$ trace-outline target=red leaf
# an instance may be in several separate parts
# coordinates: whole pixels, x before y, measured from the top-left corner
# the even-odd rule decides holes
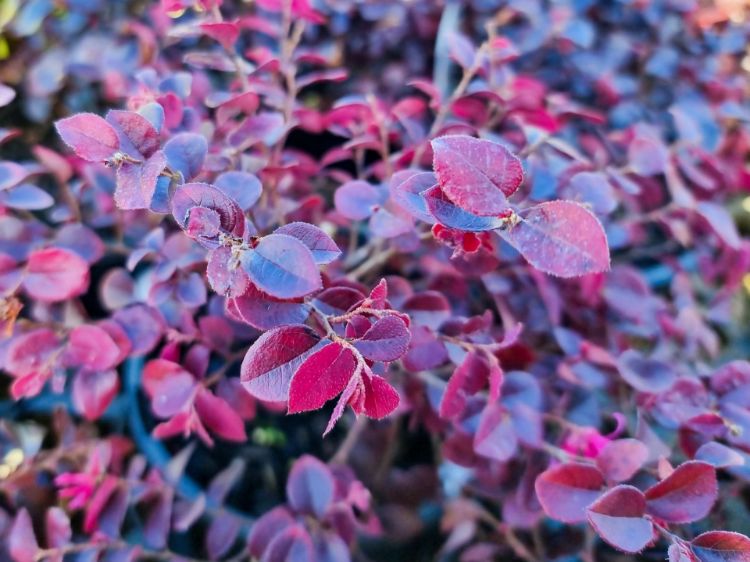
[[[281,327],[264,333],[255,341],[246,354],[241,367],[241,378],[243,386],[252,395],[261,400],[281,402],[289,399],[289,383],[298,368],[318,347],[321,340],[309,327],[300,325]]]
[[[582,464],[563,464],[551,468],[540,474],[535,483],[535,488],[539,501],[547,515],[552,518],[567,523],[578,523],[586,520],[586,510],[601,494],[601,490],[605,483],[601,472],[595,467]]]
[[[691,547],[693,554],[697,557],[700,562],[750,562],[750,539],[742,534],[732,532],[720,531],[710,531],[697,536],[691,543]]]
[[[338,343],[331,343],[309,356],[298,368],[291,381],[289,392],[289,413],[295,413],[319,409],[327,402],[342,392],[357,369],[357,361],[352,350]]]
[[[75,253],[66,249],[50,247],[45,249],[34,251],[29,257],[26,268],[26,274],[23,281],[24,288],[31,297],[44,302],[56,302],[69,299],[85,292],[89,283],[89,274],[88,265],[85,260]]]
[[[364,413],[369,417],[375,419],[381,419],[392,413],[398,406],[400,402],[400,398],[398,392],[382,377],[372,374],[365,374],[362,378],[365,390]]]
[[[120,145],[116,131],[106,120],[99,116],[91,113],[82,113],[57,121],[55,125],[58,133],[64,142],[73,149],[76,154],[85,160],[96,162],[103,162],[112,157],[118,150]]]
[[[597,466],[609,481],[620,482],[628,480],[634,476],[647,460],[649,455],[649,451],[645,444],[635,439],[621,439],[608,442],[596,458]]]
[[[387,362],[399,359],[407,350],[410,339],[410,332],[402,319],[396,316],[387,316],[376,321],[359,340],[355,341],[355,346],[362,355],[370,360]]]
[[[73,383],[72,398],[75,408],[86,419],[90,421],[98,419],[105,411],[117,394],[120,386],[116,370],[108,370],[101,372],[81,371],[76,373]]]
[[[523,171],[520,160],[504,147],[494,142],[461,135],[440,137],[431,141],[434,155],[433,165],[440,187],[450,200],[463,209],[480,216],[496,216],[510,208],[506,198],[515,192],[523,181]]]
[[[602,226],[596,217],[584,207],[576,203],[568,201],[553,201],[543,203],[523,212],[521,222],[504,230],[498,231],[503,238],[518,251],[535,267],[543,272],[562,277],[572,277],[609,270],[610,258],[606,235]]]
[[[710,512],[717,498],[718,492],[718,486],[715,468],[709,464],[699,461],[690,461],[679,466],[665,479],[646,490],[647,508],[649,514],[671,523],[690,523],[703,518]]]
[[[244,422],[240,416],[230,407],[226,401],[221,398],[214,395],[208,390],[204,388],[200,388],[195,399],[195,408],[198,415],[207,428],[217,435],[229,441],[243,442],[247,439]]]
[[[637,553],[644,549],[654,538],[654,528],[652,522],[644,517],[646,505],[645,497],[641,491],[631,486],[621,485],[608,491],[592,504],[587,510],[588,520],[601,538],[614,547],[627,553]]]

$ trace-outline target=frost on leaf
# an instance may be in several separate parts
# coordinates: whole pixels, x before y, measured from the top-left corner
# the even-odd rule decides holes
[[[593,214],[581,205],[567,201],[553,201],[538,205],[520,214],[522,219],[516,224],[504,230],[498,231],[503,238],[529,261],[533,266],[542,271],[560,277],[574,277],[608,270],[610,266],[610,258],[606,235],[601,224]]]

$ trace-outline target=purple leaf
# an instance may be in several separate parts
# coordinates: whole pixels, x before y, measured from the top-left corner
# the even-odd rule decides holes
[[[605,233],[597,218],[581,205],[567,201],[553,201],[538,205],[522,213],[521,221],[505,230],[499,230],[500,235],[529,261],[536,268],[546,273],[561,277],[574,277],[608,270],[610,266],[609,250]]]
[[[670,523],[690,523],[701,519],[708,515],[717,499],[718,487],[715,469],[709,464],[699,461],[689,461],[679,466],[665,479],[646,490],[647,508],[648,513]]]
[[[720,443],[714,441],[710,441],[700,446],[695,455],[695,460],[703,461],[717,468],[725,468],[733,466],[740,466],[745,464],[744,458],[740,453],[729,447]]]
[[[723,242],[731,248],[738,249],[741,244],[741,239],[738,233],[733,217],[724,206],[707,201],[703,201],[696,204],[696,211],[711,227]]]
[[[316,264],[322,265],[330,263],[336,259],[341,255],[341,251],[333,240],[322,230],[318,227],[308,223],[300,222],[293,222],[282,226],[273,233],[278,234],[285,234],[293,237],[297,239],[310,249]]]
[[[641,551],[654,540],[654,528],[652,522],[644,517],[646,505],[645,497],[641,491],[631,486],[621,485],[608,491],[592,504],[587,510],[588,520],[601,538],[614,547],[625,552],[636,553]]]
[[[13,562],[35,562],[40,549],[33,529],[31,517],[26,509],[22,508],[16,515],[7,536],[7,548]]]
[[[260,562],[314,562],[315,558],[312,541],[308,532],[302,525],[297,524],[286,528],[284,531],[279,533],[271,540],[260,559]]]
[[[221,246],[210,252],[206,271],[206,275],[212,289],[217,293],[230,299],[238,297],[246,293],[250,286],[249,278],[245,272],[240,266],[239,262],[233,254],[232,248],[225,246]]]
[[[262,238],[253,249],[245,252],[241,258],[242,265],[252,282],[262,291],[277,298],[289,299],[307,296],[323,287],[319,271],[312,254],[308,247],[296,238],[285,234],[272,234]]]
[[[286,326],[263,333],[248,350],[242,363],[241,372],[242,384],[250,394],[261,400],[281,402],[288,400],[290,380],[299,366],[317,349],[321,342],[320,338],[307,326]]]
[[[221,174],[216,179],[215,186],[238,204],[243,211],[247,211],[257,202],[261,195],[262,191],[262,186],[260,180],[253,174],[240,171],[230,171]]]
[[[230,513],[224,512],[220,512],[217,516],[213,517],[206,534],[206,550],[211,560],[217,560],[221,558],[230,550],[237,538],[241,529],[240,523],[236,517]]]
[[[345,217],[352,220],[362,220],[368,218],[373,212],[376,207],[384,202],[384,195],[378,188],[367,182],[360,180],[353,180],[342,185],[335,191],[334,200],[336,210]]]
[[[206,140],[202,135],[194,133],[180,133],[170,138],[164,146],[163,151],[166,157],[169,167],[174,171],[181,173],[185,181],[192,179],[201,171],[207,152],[207,144]]]
[[[391,198],[402,208],[416,218],[431,224],[434,223],[434,218],[428,208],[427,203],[422,194],[429,189],[437,184],[437,178],[432,172],[419,172],[412,170],[408,170],[395,173],[391,181],[390,186]]]
[[[23,210],[39,210],[46,209],[54,205],[54,200],[52,196],[40,188],[32,184],[22,183],[4,191],[0,191],[0,205],[14,209]]]
[[[387,316],[376,321],[361,338],[355,342],[355,347],[365,358],[375,361],[394,361],[400,358],[407,350],[410,339],[410,333],[404,321],[396,316]]]
[[[218,189],[210,185],[201,183],[189,183],[181,186],[176,190],[172,199],[171,208],[172,214],[179,225],[193,238],[206,247],[215,248],[219,243],[218,239],[220,231],[240,238],[244,232],[244,215],[238,204]]]
[[[473,443],[475,452],[481,456],[501,462],[508,462],[518,450],[518,440],[510,413],[498,403],[491,403],[486,406],[482,413]]]
[[[596,467],[582,464],[563,464],[551,468],[540,474],[535,483],[536,494],[546,514],[552,518],[567,523],[578,523],[586,520],[586,510],[601,494],[601,490],[605,483],[602,474]]]
[[[523,181],[523,170],[520,161],[503,146],[493,142],[462,135],[439,137],[431,141],[434,155],[433,165],[440,187],[448,198],[460,207],[474,214],[482,216],[496,216],[510,209],[506,198],[515,192]]]
[[[106,120],[99,116],[91,113],[82,113],[57,121],[55,125],[59,135],[66,144],[73,149],[76,154],[85,160],[93,162],[102,162],[111,158],[118,151],[120,144],[116,131]]]
[[[454,229],[472,232],[478,232],[492,230],[503,227],[507,221],[502,218],[496,217],[479,216],[464,210],[450,201],[440,187],[436,185],[423,192],[422,195],[432,216],[441,224]]]
[[[267,547],[273,539],[287,528],[294,525],[295,521],[285,506],[280,506],[272,509],[261,516],[252,527],[248,539],[248,550],[251,555],[257,559],[261,558]]]
[[[304,455],[297,460],[292,467],[287,481],[286,490],[287,498],[290,505],[296,512],[322,518],[332,503],[334,496],[335,483],[330,469],[319,460],[309,455]]]
[[[677,379],[677,375],[669,363],[654,359],[644,357],[638,351],[630,349],[624,352],[618,360],[618,370],[625,381],[638,391],[656,394],[669,390]]]

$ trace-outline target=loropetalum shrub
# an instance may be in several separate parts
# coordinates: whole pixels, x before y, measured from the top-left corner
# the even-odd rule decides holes
[[[748,205],[747,25],[743,5],[690,2],[627,2],[260,0],[250,3],[209,0],[118,3],[32,0],[0,8],[0,112],[9,125],[0,131],[0,274],[3,372],[0,558],[16,561],[233,560],[344,562],[348,560],[617,560],[630,556],[675,562],[749,561],[748,487],[750,455],[750,375],[742,289],[749,290],[750,246],[736,227]]]

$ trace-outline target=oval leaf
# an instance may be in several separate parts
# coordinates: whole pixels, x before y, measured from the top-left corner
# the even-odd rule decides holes
[[[536,494],[546,514],[552,518],[567,523],[578,523],[586,520],[586,509],[601,495],[601,490],[605,483],[602,474],[596,467],[582,464],[563,464],[551,468],[540,474],[535,483]]]

